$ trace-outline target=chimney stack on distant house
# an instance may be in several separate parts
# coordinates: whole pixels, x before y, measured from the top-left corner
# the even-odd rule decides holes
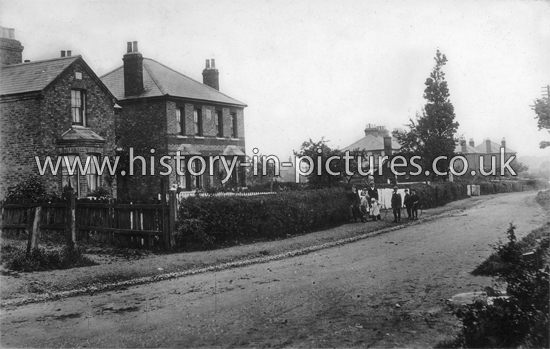
[[[466,154],[468,152],[467,149],[466,144],[466,140],[463,138],[461,138],[460,141],[461,150],[462,154]]]
[[[475,147],[475,144],[473,138],[470,138],[469,143],[469,144],[471,147]]]
[[[506,149],[506,141],[504,137],[501,142],[501,145],[503,149]]]
[[[72,53],[72,51],[71,50],[67,50],[67,57],[71,57]]]
[[[124,84],[125,96],[137,96],[142,93],[144,88],[143,81],[143,59],[142,54],[138,52],[138,45],[137,41],[127,43],[127,53],[123,55],[124,68]]]
[[[207,58],[206,62],[206,66],[202,73],[203,77],[203,84],[204,84],[213,88],[219,91],[219,72],[215,66],[215,59],[208,60]]]
[[[61,50],[61,55],[59,56],[63,57],[61,58],[66,57],[66,51],[65,50]]]
[[[492,151],[491,142],[489,138],[487,138],[486,141],[486,153],[490,154]]]
[[[383,137],[384,147],[384,152],[386,156],[391,156],[392,154],[392,137],[390,136],[385,136]]]
[[[14,28],[8,28],[0,27],[0,63],[4,65],[13,64],[18,64],[23,62],[22,57],[22,52],[24,48],[19,41],[15,40]]]

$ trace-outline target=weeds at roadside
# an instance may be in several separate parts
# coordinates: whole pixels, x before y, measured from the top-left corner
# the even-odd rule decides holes
[[[477,301],[473,304],[460,307],[455,310],[455,315],[461,319],[463,325],[461,333],[454,339],[439,343],[437,348],[486,348],[503,347],[546,348],[550,347],[549,332],[549,285],[550,280],[548,268],[541,269],[532,261],[526,261],[521,257],[526,245],[533,247],[532,242],[537,242],[539,251],[547,251],[550,244],[550,226],[548,224],[522,240],[524,247],[517,242],[514,231],[515,227],[511,225],[507,232],[508,240],[507,244],[500,243],[495,246],[495,253],[478,267],[476,271],[485,275],[500,276],[507,284],[506,297],[496,297],[491,304],[484,301]],[[539,239],[533,239],[533,236],[545,236]]]

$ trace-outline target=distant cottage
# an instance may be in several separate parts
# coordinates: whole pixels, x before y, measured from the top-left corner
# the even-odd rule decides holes
[[[58,156],[67,156],[71,165],[77,157],[85,164],[87,158],[95,156],[99,162],[105,155],[114,155],[115,143],[115,116],[114,111],[115,99],[113,95],[86,63],[81,56],[72,56],[70,51],[62,51],[61,57],[52,59],[32,62],[28,61],[22,62],[23,45],[15,39],[14,29],[0,28],[0,55],[2,65],[0,75],[0,198],[5,196],[9,188],[32,176],[40,176],[35,159],[37,155],[43,163],[46,156],[50,156],[55,165]],[[60,193],[64,187],[70,185],[80,197],[86,196],[103,187],[112,190],[116,197],[116,184],[109,176],[99,176],[92,167],[84,176],[77,173],[69,175],[66,164],[61,162],[56,176],[47,171],[43,177],[50,190]]]
[[[181,176],[174,171],[164,184],[166,188],[176,186],[186,191],[216,187],[221,185],[221,179],[225,174],[221,165],[216,161],[210,177],[210,166],[208,157],[219,155],[228,156],[228,160],[245,161],[244,109],[247,105],[219,91],[219,73],[214,59],[206,60],[206,66],[203,72],[203,83],[194,80],[152,59],[144,58],[138,50],[138,42],[129,42],[123,58],[123,65],[101,77],[102,81],[116,97],[122,109],[117,115],[116,129],[117,145],[126,151],[132,148],[135,156],[143,156],[147,161],[147,175],[141,177],[141,161],[134,162],[136,175],[132,176],[118,176],[119,185],[127,195],[156,195],[160,190],[160,177],[156,174],[164,169],[157,161],[163,156],[173,156],[178,152],[187,159],[181,162]],[[229,185],[245,186],[245,179],[243,168],[237,166],[231,175]],[[154,176],[150,173],[151,156],[155,157],[156,172]],[[201,158],[206,165],[206,174],[196,175],[201,166]],[[193,156],[198,157],[191,163],[187,162]],[[176,164],[171,162],[173,169]]]

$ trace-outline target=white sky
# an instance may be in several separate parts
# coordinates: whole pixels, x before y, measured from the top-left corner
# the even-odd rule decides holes
[[[15,1],[0,0],[0,25],[15,29],[16,38],[24,45],[23,59],[37,60],[58,57],[60,50],[71,50],[82,57],[100,76],[121,65],[127,41],[138,41],[140,53],[200,81],[206,58],[215,58],[220,74],[220,91],[248,104],[245,110],[245,130],[247,153],[255,146],[265,155],[274,154],[287,158],[306,140],[328,139],[333,147],[342,148],[360,139],[367,123],[384,125],[389,129],[402,126],[422,108],[424,83],[434,65],[435,52],[438,47],[450,60],[444,68],[461,133],[479,144],[485,137],[498,142],[505,136],[508,146],[522,155],[550,156],[550,149],[540,150],[537,143],[550,137],[546,131],[538,131],[531,106],[534,99],[542,96],[542,87],[550,84],[550,2],[540,1],[321,1],[307,0],[285,1],[251,0],[216,1]]]

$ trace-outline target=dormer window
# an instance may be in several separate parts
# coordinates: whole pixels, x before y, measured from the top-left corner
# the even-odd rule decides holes
[[[73,125],[78,125],[85,126],[85,119],[86,115],[85,110],[85,90],[71,90],[71,100],[72,122]]]

